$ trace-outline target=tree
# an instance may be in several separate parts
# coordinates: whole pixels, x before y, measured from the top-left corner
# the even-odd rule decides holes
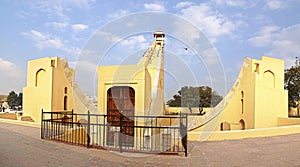
[[[285,70],[284,83],[285,89],[289,90],[288,91],[288,100],[289,108],[292,107],[296,107],[299,105],[300,97],[300,63],[298,58],[296,57],[295,65]],[[297,108],[298,113],[299,115],[299,112]]]
[[[207,107],[216,106],[222,99],[223,98],[219,95],[208,86],[193,87],[189,87],[185,86],[186,87],[182,87],[181,90],[178,91],[178,94],[173,95],[173,99],[168,100],[167,103],[170,107]]]
[[[19,93],[18,97],[17,98],[17,104],[20,106],[22,106],[22,102],[23,96],[22,98],[22,93]]]
[[[169,105],[171,107],[176,107],[181,106],[181,97],[180,93],[182,92],[178,91],[178,94],[173,95],[173,99],[171,99],[167,101],[167,105]]]
[[[14,91],[11,91],[7,97],[7,101],[9,105],[10,106],[12,107],[22,105],[22,92],[21,94],[20,92],[18,96]]]

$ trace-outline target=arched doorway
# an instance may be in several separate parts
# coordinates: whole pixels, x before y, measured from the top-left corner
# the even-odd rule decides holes
[[[243,119],[242,118],[239,122],[240,128],[240,130],[245,130],[245,123]]]
[[[220,125],[220,130],[223,131],[230,130],[231,128],[230,129],[230,124],[227,122],[222,122]]]
[[[107,121],[110,126],[109,128],[108,126],[107,140],[107,144],[110,145],[114,145],[114,135],[120,130],[119,128],[121,123],[120,118],[122,114],[123,117],[123,122],[122,120],[123,125],[122,132],[122,144],[128,146],[133,146],[134,144],[134,120],[133,115],[134,117],[135,103],[135,92],[133,88],[126,86],[116,86],[109,89],[108,88],[107,95]]]

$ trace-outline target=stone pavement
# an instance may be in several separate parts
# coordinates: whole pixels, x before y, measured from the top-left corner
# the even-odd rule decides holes
[[[156,166],[196,166],[194,167],[203,166],[300,166],[300,133],[291,135],[272,137],[224,141],[202,142],[189,142],[189,152],[188,157],[181,156],[159,155],[155,155],[128,153],[122,153],[96,149],[88,149],[84,147],[76,146],[50,141],[40,139],[40,128],[1,122],[0,123],[0,166],[72,166],[122,166],[126,167],[137,166],[143,166],[147,167]]]

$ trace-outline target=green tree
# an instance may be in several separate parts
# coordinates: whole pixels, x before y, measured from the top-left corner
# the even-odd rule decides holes
[[[176,107],[181,106],[181,97],[180,93],[182,92],[178,91],[178,94],[173,95],[173,99],[171,99],[167,101],[167,105],[171,106],[172,107]]]
[[[173,99],[168,100],[167,103],[170,107],[208,107],[215,106],[222,100],[222,96],[219,95],[208,86],[193,87],[189,87],[185,86],[186,87],[182,87],[181,90],[177,91],[179,92],[173,96]]]
[[[299,59],[296,57],[295,65],[285,70],[284,83],[285,89],[289,90],[288,91],[288,101],[289,107],[296,107],[299,105],[300,97],[300,66]],[[297,108],[298,114],[299,116],[299,112]]]
[[[7,101],[9,105],[10,106],[12,107],[22,105],[22,92],[21,94],[20,92],[18,96],[14,91],[11,91],[8,96],[7,99]]]
[[[13,91],[11,91],[8,96],[7,99],[7,103],[8,101],[9,106],[16,106],[17,104],[17,99],[18,95]]]
[[[18,97],[17,98],[17,104],[21,106],[22,106],[22,100],[23,96],[22,98],[22,93],[19,93]]]

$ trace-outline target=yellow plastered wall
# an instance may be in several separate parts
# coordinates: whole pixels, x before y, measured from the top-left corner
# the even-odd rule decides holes
[[[98,69],[98,104],[100,113],[105,114],[107,113],[107,92],[109,88],[116,86],[129,86],[133,88],[135,92],[135,114],[137,114],[144,109],[144,99],[143,94],[142,94],[138,92],[143,92],[144,88],[145,78],[145,71],[144,69],[134,65],[125,65],[121,66],[100,66]]]
[[[31,118],[35,121],[39,122],[41,117],[41,111],[42,109],[50,111],[52,108],[51,109],[52,97],[52,80],[53,70],[51,66],[51,58],[40,58],[42,59],[33,60],[28,62],[27,73],[27,87],[23,88],[23,115],[26,116],[31,116]]]
[[[60,59],[57,59],[57,65],[54,69],[53,71],[53,75],[52,94],[52,111],[60,111],[65,110],[70,111],[75,108],[74,107],[73,94],[71,84],[68,80],[64,71],[64,69],[61,63]],[[70,71],[73,77],[74,77],[74,71],[73,69],[69,69],[72,71]],[[66,98],[66,108],[64,105],[64,98]]]
[[[70,111],[74,109],[74,105],[72,89],[71,84],[68,80],[65,74],[64,68],[62,64],[62,60],[57,57],[48,57],[29,61],[27,69],[27,86],[23,88],[23,116],[29,116],[36,122],[41,122],[41,111],[42,109],[47,112],[52,111],[62,111],[65,109],[64,104],[64,97],[67,96],[67,110]],[[72,77],[74,77],[74,70],[69,69],[71,70]],[[65,93],[65,87],[68,90]]]
[[[115,86],[128,86],[134,89],[135,93],[135,103],[134,116],[143,116],[149,110],[150,104],[150,97],[149,97],[151,89],[151,84],[145,84],[147,83],[151,83],[150,76],[146,68],[140,65],[123,65],[119,66],[102,66],[98,67],[98,108],[101,114],[107,114],[107,91],[111,88]],[[136,136],[144,135],[139,133],[145,133],[143,132],[136,132],[135,135]],[[139,145],[140,143],[134,140],[134,145]],[[100,123],[104,123],[105,120],[100,120]],[[141,126],[144,124],[139,121],[139,125]]]
[[[273,127],[277,125],[278,117],[288,117],[288,94],[287,90],[284,90],[284,61],[282,60],[267,57],[263,56],[261,63],[260,73],[256,75],[255,106],[255,128]]]
[[[149,108],[149,99],[150,89],[149,85],[144,83],[149,82],[149,75],[147,71],[143,66],[135,65],[122,65],[120,66],[100,66],[98,69],[98,104],[99,110],[101,114],[107,114],[107,92],[109,88],[116,86],[128,86],[133,88],[135,92],[135,115],[144,115],[144,111],[147,111]]]
[[[264,56],[263,55],[262,60],[249,59],[245,59],[246,66],[243,67],[243,76],[234,97],[224,111],[220,122],[227,122],[233,125],[231,129],[240,129],[241,126],[239,121],[242,119],[245,124],[245,129],[259,128],[274,127],[278,126],[278,117],[288,117],[287,106],[287,92],[284,88],[284,61],[277,59]]]
[[[108,89],[114,86],[128,86],[132,87],[135,91],[135,115],[146,115],[150,108],[151,99],[152,81],[153,79],[148,69],[141,65],[121,65],[119,66],[100,66],[98,69],[98,104],[100,113],[105,114],[107,113],[107,93]],[[158,79],[162,80],[158,86],[160,90],[163,90],[163,75]],[[155,75],[156,71],[153,67],[150,71]],[[163,98],[159,103],[163,104]]]
[[[255,113],[254,114],[255,106],[255,83],[252,81],[255,81],[255,74],[253,73],[252,66],[252,61],[249,59],[244,59],[244,65],[243,65],[241,70],[243,75],[241,79],[235,83],[234,87],[235,89],[235,93],[233,97],[222,113],[220,123],[218,123],[216,128],[217,130],[221,130],[221,123],[228,123],[230,124],[230,128],[231,130],[235,130],[240,129],[240,122],[242,119],[245,123],[245,129],[251,129],[255,127],[254,121]]]

